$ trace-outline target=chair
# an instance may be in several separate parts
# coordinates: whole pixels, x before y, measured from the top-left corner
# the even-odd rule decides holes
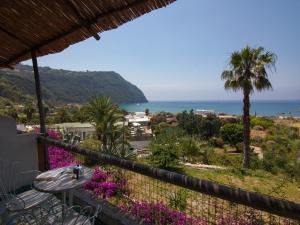
[[[19,194],[16,193],[16,180],[21,173],[24,176],[30,176],[30,180],[34,181],[34,178],[38,175],[39,171],[33,170],[26,171],[19,173],[18,172],[17,168],[19,164],[18,162],[9,161],[0,159],[0,206],[4,207],[9,213],[12,213],[24,211],[32,209],[48,200],[50,200],[52,196],[51,194],[39,192],[33,189],[23,192]]]
[[[101,210],[100,205],[98,205],[94,211],[91,206],[87,206],[83,208],[77,206],[69,207],[63,204],[59,203],[59,204],[54,205],[49,209],[44,208],[40,207],[35,208],[35,210],[30,212],[26,211],[17,215],[10,220],[8,224],[29,225],[27,224],[34,225],[94,225],[96,218]]]
[[[94,225],[96,219],[102,208],[98,204],[95,210],[90,206],[86,206],[82,208],[81,207],[77,205],[70,207],[63,205],[62,208],[62,217],[58,218],[57,218],[53,221],[49,220],[49,224],[60,225]]]

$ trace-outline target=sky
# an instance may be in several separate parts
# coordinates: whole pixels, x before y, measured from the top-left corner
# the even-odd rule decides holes
[[[108,31],[101,34],[101,40],[97,41],[93,38],[74,45],[59,53],[38,58],[39,65],[55,68],[73,70],[114,71],[122,75],[125,79],[139,87],[150,101],[161,100],[234,100],[241,99],[242,94],[224,90],[224,82],[220,78],[221,72],[227,68],[230,55],[233,51],[239,50],[247,45],[254,47],[262,46],[267,50],[275,53],[278,57],[276,65],[276,72],[269,72],[269,78],[273,86],[273,90],[256,93],[251,98],[259,100],[290,99],[300,99],[300,0],[179,0],[165,8],[159,9],[136,19],[114,30]],[[29,60],[24,64],[32,64]]]

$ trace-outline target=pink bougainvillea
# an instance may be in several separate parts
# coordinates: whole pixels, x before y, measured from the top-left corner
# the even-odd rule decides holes
[[[105,199],[111,198],[112,196],[116,196],[116,195],[125,193],[125,189],[126,179],[122,178],[120,179],[114,172],[110,171],[105,171],[99,168],[95,168],[93,174],[92,179],[88,182],[83,185],[83,188],[87,190],[91,191],[98,196],[99,196]]]
[[[68,166],[79,164],[80,164],[79,162],[75,160],[73,155],[70,153],[61,148],[52,146],[49,146],[48,149],[49,163],[50,169],[51,169]]]
[[[141,219],[148,224],[153,225],[207,225],[211,224],[220,225],[252,225],[273,224],[269,218],[267,218],[267,221],[264,221],[260,213],[253,209],[246,209],[237,213],[228,211],[224,212],[220,211],[215,215],[211,214],[209,219],[206,217],[193,217],[185,213],[178,210],[172,209],[164,204],[160,203],[138,202],[139,201],[120,205],[119,207],[123,210],[131,214],[136,217]],[[281,222],[286,225],[297,225],[295,223],[286,219]],[[274,224],[277,224],[275,220],[274,219]]]
[[[75,160],[74,156],[69,152],[63,149],[63,148],[53,146],[49,145],[51,146],[48,146],[48,153],[49,165],[50,169],[53,169],[68,166],[79,164],[80,164],[80,162]],[[47,135],[48,137],[56,140],[60,140],[62,139],[60,133],[57,131],[51,129],[47,129]],[[40,133],[39,128],[38,127],[35,131],[36,133]]]
[[[184,213],[170,208],[161,203],[134,202],[136,203],[120,205],[120,208],[141,219],[146,223],[156,225],[156,224],[165,225],[202,225],[207,224],[199,218],[193,217],[191,217]]]

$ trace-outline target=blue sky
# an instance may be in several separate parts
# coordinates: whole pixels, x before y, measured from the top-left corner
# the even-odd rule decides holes
[[[122,26],[115,30],[102,33],[100,42],[92,38],[68,48],[64,52],[39,58],[39,65],[74,70],[86,70],[115,71],[119,73],[127,80],[138,86],[145,94],[149,100],[223,100],[240,99],[242,94],[224,91],[223,83],[220,79],[220,75],[227,65],[230,53],[247,45],[254,47],[262,46],[278,55],[277,71],[270,74],[270,79],[273,85],[273,91],[268,91],[252,95],[254,99],[300,99],[300,0],[179,0],[166,8],[154,11]],[[31,64],[27,60],[26,64]]]

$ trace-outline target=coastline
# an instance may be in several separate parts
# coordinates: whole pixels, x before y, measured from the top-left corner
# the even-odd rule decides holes
[[[219,100],[208,101],[149,101],[148,103],[122,104],[121,107],[126,110],[130,112],[137,112],[144,111],[148,108],[151,113],[155,113],[163,111],[168,112],[174,113],[178,113],[186,110],[188,111],[192,109],[194,110],[201,109],[209,110],[213,110],[217,113],[223,113],[231,115],[235,115],[239,116],[242,115],[242,100],[227,100],[223,101]],[[300,117],[300,100],[251,100],[251,115],[274,117]]]

